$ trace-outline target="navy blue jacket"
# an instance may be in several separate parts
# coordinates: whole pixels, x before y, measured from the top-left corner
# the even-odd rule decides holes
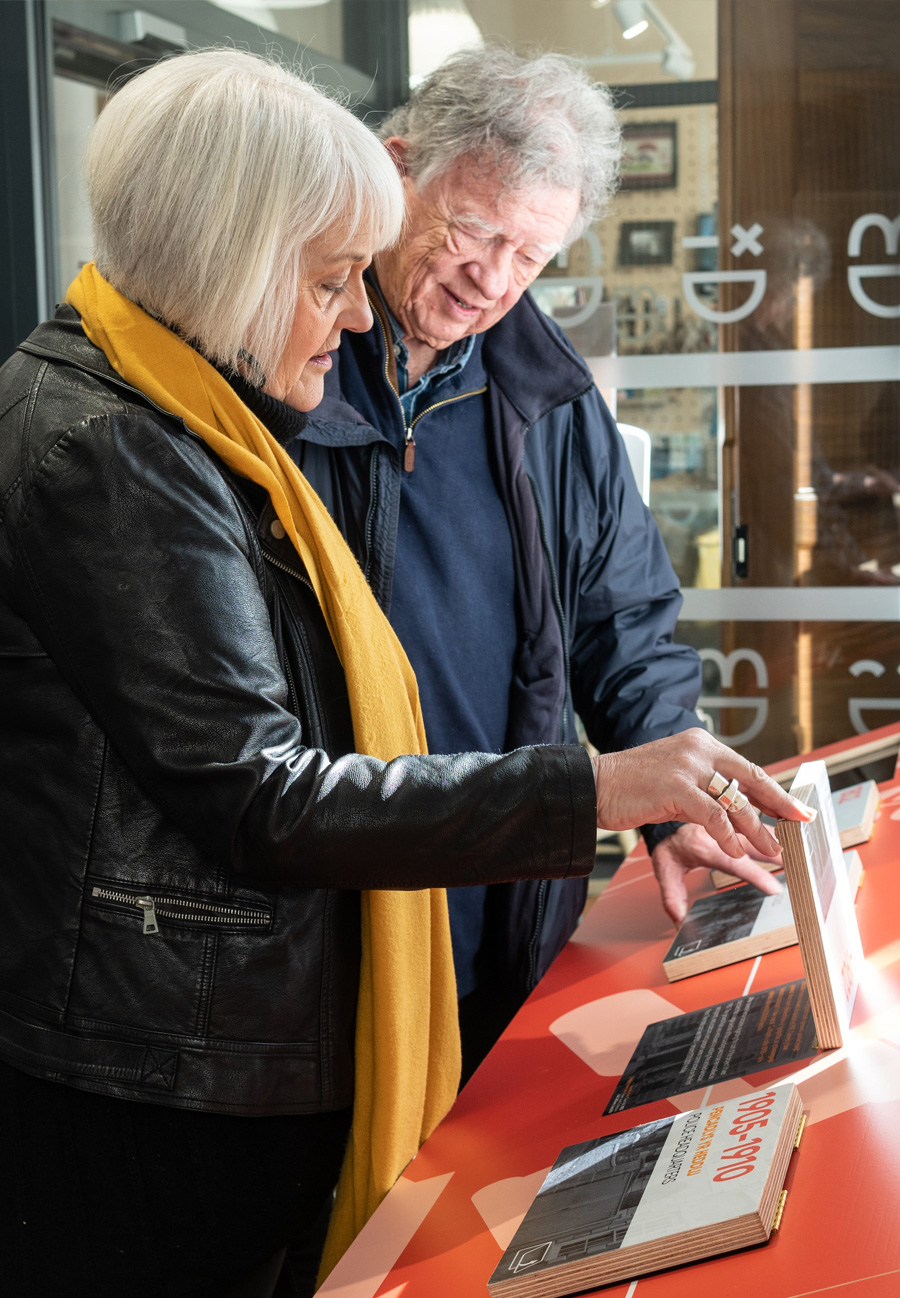
[[[484,336],[483,353],[492,411],[520,443],[537,508],[545,556],[562,631],[567,685],[558,739],[575,743],[575,711],[593,744],[603,752],[635,746],[700,724],[692,709],[700,691],[701,667],[695,651],[672,641],[681,601],[677,580],[652,517],[639,496],[621,437],[585,363],[528,294]],[[393,439],[385,435],[403,415],[390,383],[391,357],[386,334],[377,317],[372,331],[345,335],[326,383],[326,398],[289,450],[349,541],[382,607],[390,604],[403,468]],[[586,882],[581,879],[503,884],[502,921],[493,930],[523,995],[531,990],[573,930],[584,903]],[[465,399],[440,412],[466,418]],[[358,407],[373,413],[372,423],[357,413]]]

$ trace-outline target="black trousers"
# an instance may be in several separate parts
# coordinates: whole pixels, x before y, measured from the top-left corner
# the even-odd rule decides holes
[[[350,1123],[350,1109],[324,1114],[247,1118],[188,1111],[106,1097],[39,1080],[0,1062],[0,1251],[3,1298],[237,1298],[300,1297],[312,1294],[328,1214]],[[275,1288],[284,1252],[290,1258]]]
[[[500,980],[484,982],[458,1002],[462,1058],[460,1089],[464,1086],[483,1061],[524,1001],[525,997],[513,997]]]

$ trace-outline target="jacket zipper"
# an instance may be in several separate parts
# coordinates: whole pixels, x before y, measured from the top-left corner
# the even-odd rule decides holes
[[[373,309],[372,314],[378,322],[385,350],[384,375],[387,384],[397,400],[405,435],[403,462],[404,471],[410,473],[414,470],[416,445],[413,430],[416,424],[426,415],[443,406],[488,391],[486,386],[439,401],[419,413],[409,424],[406,420],[406,416],[399,393],[391,382],[389,370],[389,343],[386,331],[378,311]]]
[[[365,529],[365,548],[366,564],[364,572],[367,581],[371,585],[370,579],[372,562],[372,545],[374,534],[374,526],[377,498],[378,472],[378,450],[373,446],[370,463],[369,480],[370,494]]]
[[[275,567],[281,570],[300,581],[315,593],[311,582],[308,575],[289,565],[279,558],[275,556],[267,546],[261,545],[265,559]]]
[[[294,715],[299,718],[300,714],[300,701],[293,674],[286,651],[284,657],[283,666],[288,686],[289,696],[291,702]]]
[[[536,507],[544,552],[550,575],[552,593],[556,611],[560,624],[564,657],[564,670],[565,694],[562,721],[562,743],[568,743],[568,707],[571,695],[570,672],[570,661],[567,620],[562,604],[555,564],[549,546],[543,509],[534,485],[528,477]]]
[[[537,984],[536,971],[538,942],[542,927],[547,893],[549,882],[545,880],[540,880],[538,886],[538,894],[535,921],[534,927],[528,950],[528,979],[526,984],[529,994]]]
[[[571,700],[570,659],[567,620],[563,607],[556,568],[549,542],[544,513],[538,493],[532,479],[526,470],[537,512],[543,548],[551,578],[551,587],[555,606],[561,629],[564,655],[564,668],[566,689],[562,720],[562,743],[568,743],[568,706]],[[539,416],[543,419],[564,405],[571,404],[580,399],[590,391],[592,383],[579,392],[549,408]],[[523,445],[534,424],[527,424],[523,430]]]
[[[570,663],[567,620],[562,605],[555,563],[549,545],[543,508],[533,483],[529,475],[529,481],[536,508],[544,553],[550,575],[553,600],[560,625],[564,659],[564,671],[565,691],[561,731],[561,742],[568,743],[568,706],[571,692],[570,683]],[[536,984],[537,949],[543,922],[548,886],[548,881],[540,880],[538,887],[538,894],[534,926],[528,948],[528,990],[532,991]]]
[[[413,430],[416,424],[428,414],[442,407],[467,398],[485,393],[487,389],[486,385],[478,389],[451,397],[435,403],[419,413],[406,428],[406,440],[404,452],[404,470],[411,473],[414,468],[416,445]]]
[[[144,935],[159,934],[158,916],[169,919],[216,925],[241,924],[267,928],[272,922],[272,915],[262,910],[145,894],[137,894],[115,889],[94,886],[90,894],[98,900],[137,907],[143,914],[143,930]]]
[[[565,694],[561,727],[563,743],[568,743],[568,708],[571,696],[570,663],[567,620],[562,602],[555,562],[550,548],[543,508],[538,493],[529,474],[529,482],[535,503],[541,535],[542,545],[550,574],[553,599],[560,625],[564,657]],[[538,888],[538,895],[534,927],[528,949],[529,965],[527,986],[531,991],[536,984],[536,971],[538,944],[542,927],[549,883],[545,880],[540,880]],[[532,426],[528,425],[523,432],[523,442]],[[590,389],[586,389],[571,400],[577,400]],[[552,413],[550,409],[542,417]]]

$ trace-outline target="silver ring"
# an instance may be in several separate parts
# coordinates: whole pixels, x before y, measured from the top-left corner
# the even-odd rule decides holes
[[[714,798],[718,799],[725,791],[728,786],[728,781],[720,774],[715,770],[708,786],[708,793]]]
[[[726,789],[718,796],[717,800],[720,806],[727,812],[734,810],[737,799],[741,796],[737,779],[733,779],[728,785]]]
[[[735,794],[729,813],[738,813],[744,810],[749,804],[749,800],[743,792],[739,791]]]

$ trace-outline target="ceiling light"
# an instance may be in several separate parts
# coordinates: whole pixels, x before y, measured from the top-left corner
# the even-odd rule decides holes
[[[664,73],[682,80],[688,80],[694,75],[696,66],[692,51],[668,19],[653,0],[615,0],[613,11],[625,39],[630,40],[653,24],[667,41],[663,51],[642,56],[629,54],[620,54],[617,59],[613,53],[589,60],[593,64],[604,64],[619,61],[637,62],[651,59],[660,61]]]
[[[322,7],[330,2],[330,0],[212,0],[213,5],[251,21],[272,21],[274,11],[294,10],[303,8]]]
[[[644,10],[643,0],[616,0],[613,6],[613,10],[620,26],[625,40],[630,40],[648,29],[649,22],[645,15]]]
[[[682,80],[688,80],[694,75],[696,64],[690,51],[687,47],[671,44],[663,50],[662,63],[662,72]]]
[[[410,85],[414,89],[451,54],[459,49],[484,44],[482,33],[469,12],[463,0],[411,0],[409,12],[409,39]]]

